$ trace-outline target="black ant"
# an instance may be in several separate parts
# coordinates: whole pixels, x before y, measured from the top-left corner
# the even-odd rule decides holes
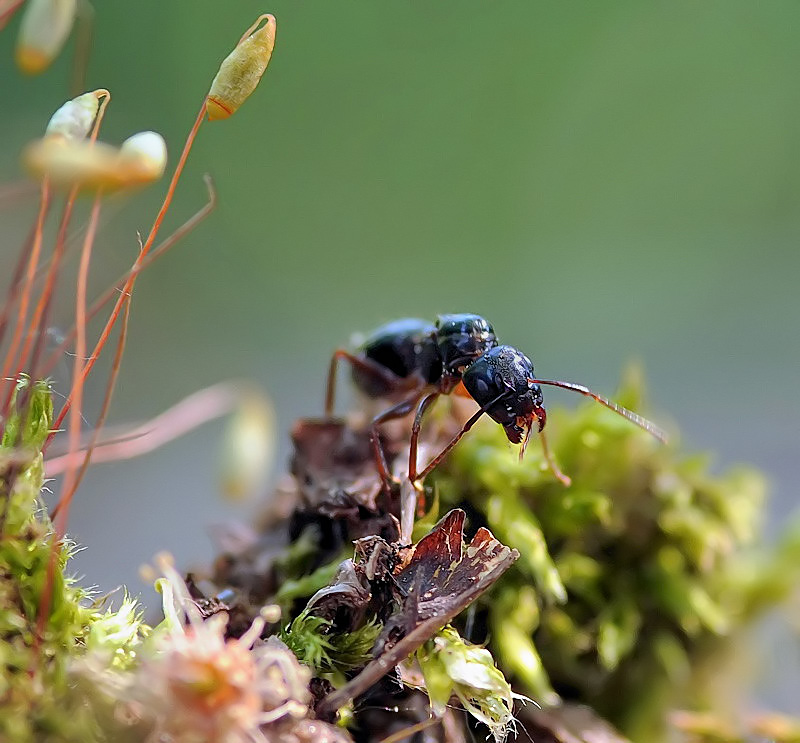
[[[328,379],[325,410],[327,418],[333,415],[336,374],[339,359],[345,359],[351,364],[354,384],[371,398],[406,396],[403,400],[374,417],[371,424],[371,438],[381,479],[388,490],[392,478],[379,437],[379,426],[390,420],[404,417],[416,409],[411,435],[408,476],[415,488],[434,469],[484,413],[502,426],[510,443],[521,443],[520,458],[524,455],[534,425],[541,436],[545,458],[554,475],[567,486],[571,480],[559,470],[551,455],[543,430],[547,419],[540,385],[550,385],[574,391],[591,398],[629,420],[663,442],[666,435],[650,421],[578,384],[535,378],[533,364],[527,356],[512,346],[498,344],[493,328],[484,318],[473,314],[439,315],[435,325],[423,320],[407,318],[391,322],[374,331],[355,354],[340,348],[332,355]],[[464,424],[459,432],[422,471],[417,471],[417,445],[423,414],[439,396],[455,392],[472,398],[481,407]]]

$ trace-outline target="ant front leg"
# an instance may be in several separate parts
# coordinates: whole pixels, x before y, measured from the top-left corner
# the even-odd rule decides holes
[[[383,423],[403,417],[412,412],[423,391],[418,390],[412,396],[384,411],[373,418],[370,429],[370,437],[374,452],[377,466],[384,488],[388,494],[391,490],[392,477],[383,447],[380,441],[380,435],[379,426]]]
[[[377,380],[389,389],[401,387],[401,379],[385,367],[367,358],[353,354],[344,349],[337,349],[332,356],[330,363],[326,389],[325,406],[325,418],[333,418],[338,363],[340,359],[348,361],[352,367]]]
[[[421,483],[421,479],[417,475],[418,441],[421,425],[422,417],[426,411],[438,397],[442,392],[435,390],[423,398],[419,403],[412,427],[410,442],[408,472],[408,477],[417,494],[417,513],[418,517],[424,515],[424,492]]]
[[[415,487],[417,482],[421,483],[428,474],[439,465],[446,456],[456,445],[461,439],[489,409],[509,394],[505,391],[484,405],[469,418],[464,424],[461,429],[451,440],[429,463],[421,472],[415,475]]]
[[[540,431],[539,434],[541,440],[544,458],[547,466],[555,477],[566,487],[571,486],[572,482],[571,478],[562,472],[555,460],[548,444],[544,431]],[[522,451],[519,456],[522,457]]]

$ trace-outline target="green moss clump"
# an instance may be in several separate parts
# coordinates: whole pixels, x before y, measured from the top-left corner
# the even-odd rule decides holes
[[[0,694],[3,712],[0,716],[0,739],[14,741],[42,741],[57,733],[60,739],[75,740],[86,730],[86,717],[58,705],[67,688],[67,660],[89,626],[89,613],[81,604],[86,595],[63,573],[72,548],[68,542],[56,548],[47,616],[42,635],[37,630],[52,552],[52,526],[38,497],[45,481],[41,448],[49,432],[52,419],[52,404],[49,387],[44,381],[31,384],[23,378],[17,386],[0,448],[0,487],[2,498],[2,531],[0,538]],[[29,399],[24,412],[18,410],[17,401],[25,396]]]
[[[514,726],[513,708],[514,696],[511,687],[495,664],[489,650],[464,641],[453,627],[447,625],[415,652],[413,657],[421,670],[431,705],[432,714],[438,717],[443,716],[453,696],[457,697],[464,709],[476,720],[487,726],[495,741],[503,743]]]
[[[121,611],[102,613],[90,604],[87,593],[65,572],[75,545],[65,539],[53,550],[54,531],[40,496],[44,483],[42,448],[49,433],[54,413],[49,384],[23,379],[18,383],[0,447],[0,648],[0,740],[17,743],[68,742],[103,740],[94,710],[84,694],[76,694],[76,684],[70,673],[72,660],[84,654],[89,643],[93,649],[110,649],[116,662],[124,665],[133,645],[140,640],[141,619],[132,601],[124,601]],[[49,582],[49,597],[45,598]]]
[[[280,632],[279,637],[302,663],[311,668],[315,675],[325,676],[336,685],[344,683],[344,673],[365,665],[372,657],[371,652],[376,640],[382,629],[382,625],[375,619],[367,621],[359,628],[352,632],[340,633],[336,632],[331,621],[314,615],[304,610],[287,626]]]
[[[573,413],[554,412],[547,426],[552,448],[560,466],[573,480],[567,489],[546,469],[540,447],[532,444],[522,462],[512,453],[501,428],[487,420],[458,445],[433,478],[445,508],[464,504],[503,541],[522,555],[485,607],[491,632],[489,646],[504,671],[516,679],[519,689],[544,704],[562,697],[585,703],[632,734],[653,733],[653,721],[662,717],[665,688],[679,688],[687,682],[691,666],[712,641],[729,635],[748,618],[767,581],[772,599],[786,594],[790,578],[761,577],[742,570],[739,558],[757,537],[765,492],[763,476],[743,466],[719,476],[711,475],[706,457],[684,457],[675,445],[662,445],[624,419],[595,404],[586,404]],[[614,399],[635,410],[642,410],[642,384],[633,374]]]

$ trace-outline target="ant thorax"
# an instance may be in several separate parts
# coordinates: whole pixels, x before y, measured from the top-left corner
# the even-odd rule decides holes
[[[445,375],[450,375],[457,378],[473,363],[498,343],[492,325],[479,315],[465,313],[442,315],[438,317],[436,325],[436,337],[438,349],[441,356]]]

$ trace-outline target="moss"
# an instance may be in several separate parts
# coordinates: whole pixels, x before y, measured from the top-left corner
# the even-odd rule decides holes
[[[87,639],[97,647],[109,644],[100,637],[101,627],[114,623],[118,630],[131,623],[130,602],[123,602],[122,614],[110,611],[103,613],[90,605],[86,590],[79,587],[66,570],[75,546],[65,539],[53,549],[54,530],[39,496],[45,483],[41,449],[50,430],[53,409],[49,385],[45,382],[30,383],[24,378],[17,386],[0,453],[4,507],[0,551],[0,698],[3,710],[0,720],[0,739],[22,743],[30,741],[89,741],[102,739],[95,715],[83,696],[76,695],[70,672],[70,663],[85,652]],[[115,647],[124,655],[127,646],[139,632],[137,627],[123,637],[106,633],[106,640],[113,637]],[[24,415],[17,408],[25,403]],[[51,587],[46,601],[46,587]]]
[[[662,445],[625,420],[594,404],[586,404],[573,413],[556,411],[549,417],[548,432],[556,459],[573,481],[566,489],[545,467],[541,449],[532,445],[523,463],[511,452],[501,429],[487,420],[461,442],[433,478],[444,507],[465,505],[507,544],[522,554],[484,609],[491,632],[490,649],[521,690],[541,702],[553,702],[558,696],[589,704],[617,724],[646,738],[662,719],[665,685],[679,689],[686,681],[686,672],[711,643],[730,635],[753,615],[756,599],[766,591],[773,601],[786,594],[800,565],[792,539],[770,559],[781,561],[784,578],[776,580],[774,571],[758,577],[741,566],[770,562],[763,555],[756,560],[750,553],[758,535],[765,494],[765,479],[751,468],[737,467],[719,476],[710,473],[708,457],[683,454],[677,445]],[[614,399],[636,411],[643,408],[642,383],[632,373]]]
[[[372,657],[371,652],[376,640],[382,629],[382,625],[374,619],[366,621],[361,627],[352,632],[338,633],[334,631],[331,621],[314,615],[305,610],[280,632],[279,637],[302,663],[310,667],[316,675],[328,675],[334,683],[343,681],[344,673],[365,665]]]
[[[413,655],[425,679],[425,687],[430,699],[432,713],[439,718],[443,716],[452,697],[457,697],[464,708],[474,718],[487,726],[495,740],[501,742],[505,740],[514,723],[512,712],[514,696],[510,685],[496,665],[488,650],[464,641],[453,627],[447,625]]]

